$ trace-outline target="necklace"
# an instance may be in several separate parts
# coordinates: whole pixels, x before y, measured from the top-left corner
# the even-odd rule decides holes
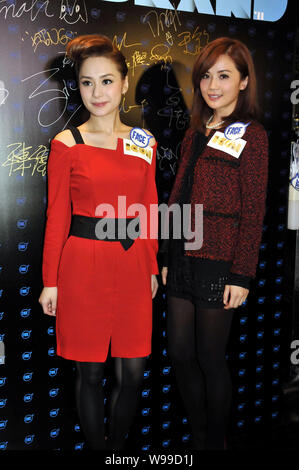
[[[212,115],[211,116],[206,123],[206,128],[209,129],[213,129],[219,126],[225,122],[225,120],[219,121],[218,123],[210,125],[209,123],[211,122],[214,117],[214,114]]]

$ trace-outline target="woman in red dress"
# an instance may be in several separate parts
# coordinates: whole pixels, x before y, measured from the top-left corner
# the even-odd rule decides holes
[[[44,287],[39,300],[45,314],[56,316],[57,355],[76,362],[77,372],[76,400],[80,420],[89,447],[96,450],[105,448],[104,407],[102,384],[105,363],[110,345],[115,362],[118,383],[111,399],[112,409],[107,448],[122,449],[137,406],[139,389],[142,381],[146,357],[151,353],[152,299],[156,293],[158,268],[156,258],[158,244],[157,239],[144,236],[143,222],[150,222],[149,205],[158,203],[155,182],[155,165],[156,141],[149,133],[147,147],[134,145],[130,137],[131,128],[120,121],[119,105],[128,88],[127,66],[124,56],[104,35],[84,35],[74,39],[67,45],[67,55],[74,61],[82,102],[91,115],[80,127],[63,130],[52,140],[48,166],[48,206],[43,258],[43,279]],[[100,237],[99,222],[113,222],[114,231]],[[134,204],[145,206],[148,220],[138,220]],[[139,221],[140,226],[134,237],[128,235],[129,225]],[[125,224],[125,236],[118,234],[121,223]]]
[[[171,240],[169,246],[164,243],[166,254],[162,275],[163,284],[167,283],[168,303],[168,351],[173,363],[179,387],[189,418],[195,449],[224,449],[231,398],[231,381],[225,357],[225,352],[234,310],[243,304],[249,293],[250,280],[255,276],[265,208],[268,155],[268,143],[266,131],[257,120],[256,80],[253,62],[248,48],[238,40],[227,38],[218,38],[207,45],[198,56],[194,65],[192,78],[194,91],[191,125],[186,133],[182,144],[180,165],[168,204],[191,204],[191,217],[192,231],[203,229],[203,243],[199,249],[185,248],[182,240]],[[203,222],[194,217],[194,208],[197,203],[203,206]]]

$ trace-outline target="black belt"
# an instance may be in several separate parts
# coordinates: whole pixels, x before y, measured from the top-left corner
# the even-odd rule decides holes
[[[107,241],[119,241],[125,250],[127,250],[131,247],[135,240],[140,234],[140,230],[139,221],[136,225],[136,230],[132,236],[128,237],[127,230],[128,224],[134,220],[133,218],[119,219],[89,217],[81,215],[73,215],[72,218],[69,236],[73,235],[78,237],[96,240]],[[105,226],[108,228],[105,232],[102,230]],[[96,225],[100,222],[100,226]]]

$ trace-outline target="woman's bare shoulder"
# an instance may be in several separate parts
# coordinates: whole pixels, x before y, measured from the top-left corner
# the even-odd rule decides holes
[[[56,140],[61,142],[67,146],[70,147],[75,145],[76,143],[71,131],[68,129],[66,129],[56,135],[53,140]]]

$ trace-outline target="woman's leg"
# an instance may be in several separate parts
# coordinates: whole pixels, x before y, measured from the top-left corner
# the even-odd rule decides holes
[[[124,449],[125,445],[125,437],[129,430],[133,422],[139,401],[139,394],[144,375],[144,371],[146,360],[145,356],[138,358],[115,358],[116,374],[116,386],[112,394],[111,405],[111,413],[109,439],[109,449],[118,450]]]
[[[168,353],[173,364],[178,386],[188,417],[193,436],[192,449],[200,450],[204,448],[206,420],[205,405],[205,387],[202,372],[199,366],[196,353],[195,334],[195,312],[193,303],[189,300],[184,299],[172,296],[168,296],[167,334],[168,336]]]
[[[199,363],[205,377],[207,402],[207,440],[206,444],[208,449],[225,449],[225,437],[229,418],[231,399],[231,380],[230,375],[225,357],[226,348],[230,330],[233,314],[233,310],[225,310],[222,308],[201,308],[199,305],[196,309],[196,327],[197,349]]]
[[[104,431],[104,398],[102,384],[105,363],[85,362],[76,362],[77,372],[76,397],[77,407],[81,425],[88,445],[93,450],[101,450],[105,448]]]

